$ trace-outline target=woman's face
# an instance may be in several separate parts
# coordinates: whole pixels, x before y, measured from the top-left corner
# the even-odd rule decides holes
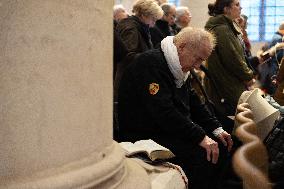
[[[232,5],[231,3],[230,7],[226,7],[225,14],[226,15],[229,17],[233,20],[234,20],[240,17],[241,13],[241,9],[243,8],[241,8],[239,0],[233,0]]]

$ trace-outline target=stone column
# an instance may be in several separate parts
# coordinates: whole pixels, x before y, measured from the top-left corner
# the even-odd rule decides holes
[[[126,163],[122,151],[112,139],[112,10],[113,2],[104,0],[27,0],[23,1],[15,0],[0,0],[0,21],[1,25],[0,40],[0,131],[0,189],[27,189],[44,188],[48,189],[87,188],[111,188],[119,186],[129,186],[124,182],[134,181],[129,174],[136,165]],[[138,188],[150,187],[147,179],[140,182]],[[146,172],[142,170],[130,175],[141,177],[147,176]]]

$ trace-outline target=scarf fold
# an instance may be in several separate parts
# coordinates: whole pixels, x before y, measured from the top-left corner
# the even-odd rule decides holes
[[[161,48],[163,52],[169,68],[175,79],[175,83],[177,88],[181,88],[181,87],[185,82],[189,75],[189,72],[183,72],[181,67],[178,55],[177,49],[173,42],[173,40],[174,36],[168,36],[162,40],[161,43]]]

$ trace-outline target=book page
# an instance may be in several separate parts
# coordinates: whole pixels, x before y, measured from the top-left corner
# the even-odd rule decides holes
[[[134,144],[130,142],[121,142],[118,144],[120,144],[122,148],[126,151],[127,155],[131,155],[139,152],[144,152],[142,151],[146,152],[146,150],[142,148],[141,147]]]
[[[126,151],[126,155],[129,156],[138,155],[139,157],[143,157],[143,154],[148,156],[147,157],[152,161],[154,161],[157,159],[167,159],[171,158],[175,156],[170,150],[162,146],[150,139],[148,140],[144,140],[136,141],[135,143],[127,142],[121,142],[119,143],[124,150]]]
[[[134,143],[136,147],[137,146],[139,149],[143,149],[149,153],[149,154],[154,151],[170,151],[170,150],[162,146],[150,139],[148,140],[141,140]]]

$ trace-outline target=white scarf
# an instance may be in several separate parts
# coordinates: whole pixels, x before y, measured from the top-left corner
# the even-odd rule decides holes
[[[162,40],[161,43],[161,47],[167,62],[169,68],[175,79],[175,83],[177,88],[181,88],[181,87],[185,82],[189,74],[189,72],[183,72],[181,67],[178,55],[177,49],[173,42],[173,40],[174,36],[168,36]]]

